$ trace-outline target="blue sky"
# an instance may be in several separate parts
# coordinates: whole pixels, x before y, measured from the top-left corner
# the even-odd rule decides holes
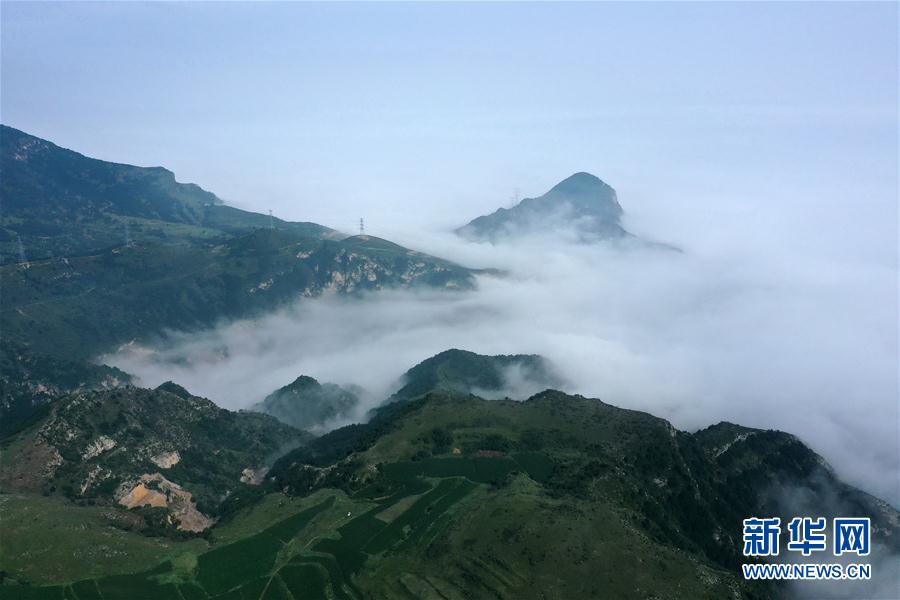
[[[808,227],[817,235],[842,235],[848,218],[865,231],[859,252],[885,260],[885,250],[896,245],[898,58],[897,3],[438,4],[184,3],[2,3],[2,121],[95,157],[172,168],[179,180],[198,183],[236,204],[348,230],[363,215],[374,232],[397,235],[413,227],[449,227],[509,201],[514,189],[536,196],[570,173],[587,169],[615,186],[627,212],[652,230],[666,224],[675,236],[689,237],[698,219],[744,227],[749,216],[761,227]]]

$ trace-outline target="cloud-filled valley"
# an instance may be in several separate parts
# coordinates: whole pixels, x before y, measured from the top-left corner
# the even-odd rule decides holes
[[[498,267],[506,276],[480,276],[477,291],[390,290],[355,298],[331,296],[302,300],[279,312],[254,320],[231,322],[205,332],[171,332],[157,345],[125,348],[102,359],[138,376],[145,386],[171,379],[229,408],[246,408],[303,373],[321,381],[364,386],[369,398],[359,415],[395,390],[404,371],[428,357],[452,347],[488,354],[534,353],[547,357],[569,384],[567,390],[666,418],[682,429],[693,430],[724,420],[755,427],[780,429],[796,434],[833,465],[841,478],[896,504],[898,500],[897,335],[895,306],[887,300],[896,295],[896,267],[857,259],[840,260],[793,252],[769,243],[753,247],[719,231],[676,252],[657,248],[570,243],[559,237],[531,238],[500,245],[467,243],[445,233],[399,241],[467,265]],[[520,388],[509,391],[516,398],[531,391]]]

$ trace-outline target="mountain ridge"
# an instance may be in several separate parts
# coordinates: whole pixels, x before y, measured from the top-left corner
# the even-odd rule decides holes
[[[471,385],[469,369],[448,369],[431,391],[381,405],[368,422],[342,427],[280,455],[267,472],[258,467],[267,463],[258,445],[281,431],[295,438],[303,435],[265,415],[229,412],[169,381],[155,390],[136,389],[72,395],[30,428],[3,441],[5,455],[20,456],[40,440],[56,449],[63,461],[44,451],[42,459],[4,461],[0,481],[7,491],[10,469],[20,473],[27,464],[43,485],[69,481],[69,490],[49,490],[50,498],[69,497],[67,506],[40,504],[39,517],[91,510],[91,501],[110,507],[103,527],[141,520],[144,534],[172,538],[173,551],[138,570],[42,577],[39,585],[25,585],[20,569],[28,567],[34,542],[17,534],[17,545],[0,547],[0,559],[17,567],[2,589],[14,598],[64,597],[71,591],[99,590],[109,600],[132,598],[136,589],[155,597],[258,597],[268,580],[299,594],[345,598],[422,596],[515,598],[646,597],[678,589],[683,598],[784,598],[784,589],[773,583],[746,581],[741,576],[741,519],[758,514],[788,517],[808,508],[797,497],[828,498],[827,515],[870,516],[879,553],[900,550],[900,512],[839,480],[824,460],[793,435],[721,422],[691,434],[652,414],[550,389],[520,400],[487,399],[462,391]],[[421,362],[430,371],[450,359],[499,359],[451,349]],[[204,451],[211,441],[229,453],[212,464]],[[146,419],[147,436],[135,438],[132,419]],[[96,535],[97,523],[79,529],[78,538]],[[15,501],[5,500],[17,513],[36,517]],[[121,484],[102,486],[104,469]],[[125,548],[139,547],[138,539],[125,537]],[[224,500],[213,492],[225,486],[231,491]],[[309,387],[314,379],[300,376],[298,386]],[[57,543],[80,545],[64,536]],[[196,440],[182,432],[196,428]]]
[[[143,167],[92,158],[5,125],[0,125],[0,190],[5,205],[0,227],[0,264],[22,262],[22,253],[30,261],[81,255],[113,246],[143,240],[200,239],[251,232],[254,228],[275,225],[315,237],[336,237],[338,232],[314,223],[291,223],[229,206],[214,194],[195,184],[177,182],[173,172],[163,167]]]
[[[488,485],[495,493],[480,500],[486,503],[482,513],[470,503],[443,541],[452,546],[470,538],[476,542],[465,550],[501,560],[506,570],[518,573],[516,553],[496,540],[506,540],[524,552],[529,539],[552,537],[551,529],[527,526],[541,513],[540,503],[556,503],[557,511],[571,511],[577,524],[557,515],[553,523],[566,523],[570,531],[595,526],[589,511],[610,506],[628,525],[631,534],[619,534],[617,554],[639,539],[648,540],[660,556],[671,547],[699,562],[737,575],[742,561],[740,520],[751,514],[778,515],[785,520],[808,509],[792,500],[798,496],[829,497],[828,517],[854,513],[870,517],[885,552],[898,552],[898,510],[838,480],[825,461],[791,434],[721,423],[693,434],[675,429],[670,423],[648,413],[620,408],[595,399],[547,389],[523,401],[487,400],[471,395],[431,393],[410,402],[387,404],[368,426],[353,426],[335,431],[283,457],[272,467],[272,476],[281,488],[301,496],[323,487],[334,487],[382,498],[397,492],[398,481],[413,474],[428,477],[462,477]],[[732,582],[732,597],[781,597],[777,589],[752,589],[755,584]],[[462,591],[465,569],[456,564],[440,568],[458,570],[453,589]],[[523,590],[495,588],[497,597],[522,597]],[[328,457],[317,451],[327,438],[330,447],[345,449]],[[518,503],[536,493],[527,513],[518,513]],[[594,566],[595,572],[615,581],[608,566]],[[690,597],[722,597],[721,592],[704,591]],[[433,573],[424,563],[418,563],[416,574]],[[391,577],[370,578],[366,581],[383,583]],[[633,590],[621,589],[624,598],[634,596]],[[664,577],[662,567],[652,577]],[[623,564],[631,579],[637,576]]]
[[[305,298],[329,294],[354,295],[394,287],[433,287],[446,290],[473,289],[477,271],[367,235],[346,237],[318,224],[289,222],[223,205],[215,195],[194,185],[177,183],[170,171],[96,160],[3,125],[0,129],[0,195],[4,203],[0,221],[0,270],[4,295],[0,323],[6,342],[16,344],[17,351],[0,355],[0,416],[5,431],[13,419],[22,421],[55,396],[84,388],[99,388],[116,379],[114,370],[101,378],[91,360],[124,344],[162,338],[168,329],[201,330],[226,319],[249,318]],[[53,390],[53,394],[30,394],[29,390]],[[16,366],[16,361],[28,363],[27,371]]]
[[[64,396],[51,405],[47,414],[29,427],[3,440],[4,462],[0,467],[0,484],[5,492],[62,495],[73,501],[131,508],[147,505],[169,507],[176,520],[168,523],[176,527],[181,516],[195,520],[186,530],[199,532],[210,526],[214,517],[221,512],[222,499],[238,489],[244,479],[253,479],[255,472],[266,469],[268,460],[309,440],[313,437],[260,413],[227,411],[208,399],[192,395],[179,385],[168,382],[152,390],[132,387],[101,391],[83,391]]]

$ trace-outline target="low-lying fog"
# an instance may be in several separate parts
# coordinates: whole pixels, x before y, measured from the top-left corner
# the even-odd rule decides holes
[[[228,323],[204,334],[172,334],[171,343],[155,349],[136,348],[103,359],[139,377],[143,385],[154,386],[169,378],[229,408],[245,408],[304,373],[326,382],[361,385],[371,392],[370,404],[388,396],[405,369],[445,349],[455,347],[486,354],[535,353],[549,358],[569,382],[568,390],[664,417],[682,429],[693,430],[724,420],[793,432],[826,457],[843,479],[898,504],[898,441],[897,264],[803,252],[804,243],[777,244],[778,235],[757,235],[749,245],[740,233],[749,224],[734,221],[733,228],[690,239],[674,222],[668,237],[664,223],[655,223],[655,237],[681,245],[685,252],[568,243],[559,238],[531,239],[508,245],[468,244],[448,234],[391,237],[400,242],[475,267],[491,266],[509,270],[506,278],[481,277],[475,292],[383,291],[358,300],[332,296],[305,301],[259,320]]]

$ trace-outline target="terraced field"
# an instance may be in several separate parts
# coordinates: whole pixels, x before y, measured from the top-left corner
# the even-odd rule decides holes
[[[70,584],[53,586],[1,586],[0,594],[4,599],[125,600],[209,600],[290,600],[329,598],[351,600],[364,596],[352,580],[371,557],[403,551],[431,541],[448,525],[452,508],[479,485],[493,482],[513,471],[527,469],[511,458],[476,457],[472,458],[434,458],[422,461],[385,465],[377,482],[354,495],[353,500],[367,509],[359,514],[336,515],[341,525],[327,530],[325,536],[312,534],[323,529],[310,526],[315,519],[336,513],[334,495],[256,533],[197,555],[195,560],[167,561],[148,571],[79,581]],[[530,459],[521,461],[539,471],[541,462]]]

